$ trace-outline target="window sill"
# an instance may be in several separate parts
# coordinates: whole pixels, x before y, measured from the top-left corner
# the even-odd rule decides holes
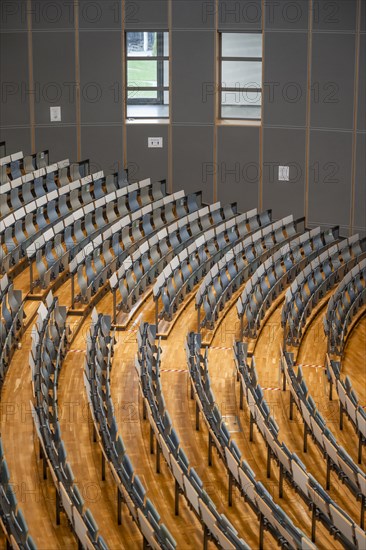
[[[261,127],[262,123],[263,122],[259,120],[239,119],[219,119],[215,123],[219,126],[240,126],[257,127]]]
[[[169,124],[170,120],[166,118],[127,118],[126,120],[126,124],[132,124],[130,125],[137,124]]]

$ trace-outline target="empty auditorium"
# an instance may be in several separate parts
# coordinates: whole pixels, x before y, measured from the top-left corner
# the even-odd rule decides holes
[[[366,550],[366,0],[0,0],[0,550]]]

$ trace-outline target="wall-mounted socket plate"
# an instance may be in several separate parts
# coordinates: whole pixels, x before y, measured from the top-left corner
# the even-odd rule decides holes
[[[149,137],[148,140],[148,148],[163,148],[163,138],[161,137]]]
[[[50,107],[50,118],[51,122],[61,122],[61,107],[59,106],[52,106],[54,107]]]
[[[289,181],[289,166],[279,166],[278,169],[278,177],[279,181]]]

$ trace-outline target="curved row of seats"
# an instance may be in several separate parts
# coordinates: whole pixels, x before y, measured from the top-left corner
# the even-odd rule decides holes
[[[224,309],[226,303],[230,301],[234,292],[249,278],[253,271],[275,252],[279,246],[286,242],[299,232],[298,226],[303,222],[303,218],[294,222],[291,215],[264,228],[230,250],[218,263],[213,266],[200,286],[196,294],[196,309],[200,310],[202,304],[205,314],[199,328],[204,327],[213,330],[219,317],[220,310]]]
[[[185,249],[165,267],[162,273],[158,278],[153,288],[153,293],[157,312],[159,307],[159,298],[161,297],[163,308],[158,314],[158,318],[163,318],[167,321],[171,321],[180,304],[193,288],[206,274],[208,270],[236,244],[244,239],[256,229],[270,224],[271,211],[253,215],[253,210],[243,214],[240,214],[216,227],[208,230]]]
[[[0,319],[1,352],[0,359],[0,391],[4,381],[11,358],[21,337],[24,327],[24,304],[21,291],[14,290],[14,286],[8,279],[6,274],[0,281],[0,302],[1,306]],[[9,469],[4,453],[0,437],[0,524],[5,534],[8,545],[23,550],[36,550],[36,546],[32,538],[29,534],[27,525],[20,507],[19,506],[11,481]]]
[[[68,158],[51,165],[35,170],[8,183],[0,186],[0,220],[9,214],[23,207],[33,201],[67,184],[73,180],[67,174],[72,172]]]
[[[103,172],[99,172],[94,174],[75,180],[64,186],[58,191],[51,192],[55,199],[50,201],[51,196],[47,195],[47,215],[49,222],[49,226],[55,226],[55,233],[59,232],[62,227],[59,222],[63,220],[69,224],[70,222],[70,214],[76,216],[80,209],[84,208],[87,213],[99,207],[99,201],[105,201],[101,203],[105,205],[106,199],[104,194],[99,198],[94,190],[105,181]],[[27,254],[30,259],[34,255],[36,251],[42,248],[43,243],[37,241],[35,245],[27,248]],[[37,212],[37,224],[41,230],[44,226],[44,222],[41,214]],[[113,187],[113,193],[117,189]],[[28,205],[30,210],[32,205]]]
[[[169,550],[176,548],[176,542],[166,527],[161,521],[160,515],[151,501],[146,495],[146,490],[138,475],[135,473],[122,439],[118,432],[118,425],[114,413],[114,407],[110,392],[110,372],[112,365],[113,348],[115,340],[114,334],[111,330],[111,317],[100,314],[94,309],[87,344],[86,358],[84,366],[84,378],[88,399],[96,433],[101,446],[104,461],[108,463],[118,490],[118,500],[122,500],[126,504],[144,539],[144,548],[147,543],[151,548]],[[121,524],[120,515],[118,520]]]
[[[37,550],[37,547],[29,533],[28,527],[21,509],[19,506],[11,480],[7,462],[4,455],[1,439],[0,440],[0,525],[6,537],[7,547],[22,550]]]
[[[73,202],[79,196],[79,188],[83,194],[87,188],[83,186],[89,184],[91,176],[81,177],[80,168],[83,164],[82,162],[63,168],[67,172],[64,175],[63,185],[61,186],[59,181],[54,179],[54,173],[50,173],[52,182],[47,185],[51,188],[41,193],[38,185],[39,195],[34,196],[27,187],[21,190],[22,200],[17,204],[15,209],[7,215],[1,217],[0,224],[1,234],[7,229],[7,234],[9,238],[14,234],[14,228],[16,221],[23,221],[27,214],[34,212],[49,202],[55,201],[52,205],[64,211],[66,198],[70,203],[72,208],[76,208],[78,204]],[[32,174],[28,174],[27,176],[23,176],[23,178],[29,180]],[[44,173],[46,169],[42,169],[36,172]],[[42,177],[36,179],[42,181]],[[64,194],[66,197],[61,198]],[[30,180],[26,185],[30,184]],[[9,233],[11,229],[13,233]]]
[[[340,356],[343,354],[346,337],[353,318],[361,307],[366,303],[366,258],[364,258],[349,272],[343,278],[329,301],[326,313],[323,319],[324,329],[326,335],[328,339],[328,352]]]
[[[327,353],[326,360],[326,371],[330,386],[330,392],[329,396],[332,400],[332,389],[335,385],[339,400],[340,412],[340,429],[343,430],[343,413],[346,413],[359,439],[358,458],[358,463],[361,464],[362,458],[362,446],[366,444],[366,412],[363,406],[360,404],[356,393],[352,386],[351,378],[347,375],[343,381],[341,377],[341,362],[330,359]]]
[[[63,227],[61,223],[55,228],[54,236],[37,243],[36,252],[36,267],[39,278],[39,284],[43,289],[48,288],[52,281],[56,279],[62,273],[74,272],[77,266],[93,249],[94,239],[99,238],[109,230],[109,235],[118,230],[117,218],[121,218],[140,208],[139,200],[144,205],[148,204],[151,200],[148,192],[153,190],[159,197],[165,188],[165,184],[151,186],[149,179],[142,182],[115,189],[107,195],[97,199],[78,209],[65,222]],[[33,246],[30,253],[34,252]]]
[[[281,323],[284,330],[284,343],[295,346],[299,346],[307,318],[325,294],[349,271],[364,257],[366,246],[366,239],[361,240],[356,235],[338,243],[315,258],[296,278],[286,293],[281,316]]]
[[[245,336],[256,339],[261,321],[275,299],[294,279],[304,268],[320,254],[334,244],[338,237],[338,227],[331,230],[321,231],[319,227],[300,235],[283,246],[262,264],[257,269],[247,283],[236,304],[238,316],[241,322],[241,337]]]
[[[326,313],[323,318],[324,331],[328,340],[328,353],[336,356],[342,357],[350,326],[359,309],[366,303],[366,257],[346,274],[329,300]],[[326,355],[326,369],[330,387],[329,399],[332,399],[332,390],[334,385],[339,398],[340,416],[340,429],[343,430],[343,412],[347,415],[358,437],[358,463],[361,464],[362,458],[362,448],[366,443],[366,412],[359,402],[357,395],[352,386],[351,378],[347,376],[342,381],[341,372],[341,361],[335,361]]]
[[[139,379],[141,392],[144,402],[144,409],[147,413],[151,428],[156,437],[158,453],[162,452],[168,466],[175,480],[176,487],[175,496],[176,500],[175,509],[177,514],[179,509],[178,505],[179,493],[184,495],[189,505],[200,520],[204,528],[204,548],[206,548],[208,538],[212,538],[221,548],[228,550],[249,550],[248,546],[224,515],[219,514],[214,503],[205,491],[203,483],[189,461],[180,443],[179,438],[172,424],[165,402],[160,377],[161,348],[156,338],[157,326],[142,322],[137,333],[138,353],[135,364]]]
[[[32,373],[33,392],[35,399],[35,404],[32,408],[32,414],[39,441],[43,463],[44,478],[46,478],[48,465],[56,490],[56,523],[60,524],[60,514],[61,508],[66,515],[73,533],[77,538],[82,548],[102,550],[109,550],[102,537],[90,511],[86,508],[82,497],[74,478],[71,466],[67,459],[67,453],[62,438],[58,415],[57,389],[59,376],[62,363],[67,351],[70,330],[66,322],[66,307],[60,306],[57,298],[53,298],[52,291],[47,296],[45,303],[41,303],[38,310],[38,316],[32,332],[32,346],[29,355],[29,362]]]
[[[141,245],[130,257],[125,260],[110,282],[112,292],[118,285],[122,301],[118,304],[118,308],[125,312],[130,312],[140,297],[145,291],[157,278],[172,259],[180,254],[194,240],[205,231],[234,217],[236,213],[236,204],[221,207],[220,202],[210,206],[206,206],[178,219],[168,225]]]
[[[89,177],[77,179],[57,190],[48,193],[10,214],[0,222],[0,234],[2,243],[0,249],[1,270],[8,270],[23,258],[26,251],[29,258],[35,255],[36,250],[44,244],[39,238],[44,232],[56,225],[71,217],[74,211],[84,205],[92,203],[93,197],[89,191],[90,184]]]
[[[0,342],[1,346],[0,357],[0,391],[4,381],[7,369],[8,369],[12,356],[21,337],[23,332],[25,315],[24,310],[24,302],[22,298],[22,292],[14,289],[13,283],[9,282],[7,275],[0,279],[0,305],[1,309],[0,322]]]
[[[24,156],[22,151],[17,152],[0,158],[0,185],[8,184],[12,185],[12,181],[16,180],[24,175],[32,172],[37,169],[45,168],[49,163],[49,151],[45,150],[31,155]]]
[[[364,548],[366,540],[363,530],[335,502],[312,475],[308,473],[306,467],[295,453],[291,452],[284,443],[279,441],[279,429],[264,398],[262,389],[258,382],[258,378],[253,357],[249,366],[247,359],[247,344],[238,341],[234,345],[234,355],[241,386],[241,396],[245,396],[250,412],[251,427],[255,422],[270,452],[269,461],[272,456],[280,466],[280,497],[282,492],[282,483],[284,475],[293,484],[297,491],[312,510],[312,541],[315,542],[316,536],[316,520],[320,520],[334,537],[342,542],[343,547],[360,550]],[[328,441],[323,448],[326,453],[332,444],[328,438],[328,434],[324,431],[324,439]],[[309,433],[314,426],[309,421]]]
[[[159,215],[163,225],[155,227],[153,212],[141,209],[141,191],[135,189],[118,202],[114,176],[105,178],[103,173],[85,178],[78,193],[80,217],[75,225],[71,220],[70,240],[65,238],[65,227],[56,221],[52,226],[53,238],[48,243],[48,226],[41,228],[44,240],[37,259],[44,265],[42,277],[44,290],[63,273],[77,274],[81,299],[85,303],[105,285],[107,277],[119,269],[112,277],[111,287],[116,290],[119,286],[122,301],[119,307],[128,314],[149,285],[170,265],[171,273],[162,283],[162,293],[167,295],[168,279],[176,294],[169,297],[167,310],[160,312],[163,319],[170,320],[183,295],[188,293],[210,267],[210,261],[216,261],[228,250],[216,275],[221,286],[213,287],[218,301],[210,307],[215,319],[216,309],[231,297],[231,290],[221,283],[221,270],[226,269],[232,289],[237,288],[229,259],[243,242],[228,231],[213,235],[219,249],[209,255],[196,272],[199,276],[193,279],[188,249],[206,229],[199,220],[200,204],[192,210],[185,204],[177,202],[168,213]],[[52,472],[58,490],[58,510],[62,507],[68,515],[72,528],[85,546],[99,548],[106,546],[90,513],[86,510],[74,483],[57,423],[57,403],[56,398],[58,374],[66,348],[66,339],[59,340],[64,312],[53,299],[51,293],[46,306],[47,314],[41,306],[39,312],[38,327],[34,334],[30,362],[35,375],[33,380],[37,403],[37,409],[34,415],[40,440],[44,441],[48,433],[47,445],[42,450],[45,464],[53,467],[50,457],[56,448],[61,472]],[[95,416],[95,424],[104,452],[104,460],[108,460],[116,483],[122,487],[121,471],[131,493],[126,489],[120,492],[141,529],[146,543],[154,547],[175,548],[175,541],[161,524],[158,512],[146,497],[145,490],[130,464],[122,441],[119,437],[109,390],[109,378],[114,340],[110,330],[111,317],[99,316],[94,312],[92,316],[92,331],[87,346],[86,387]],[[157,328],[143,324],[138,334],[139,352],[136,365],[144,398],[144,408],[148,411],[150,423],[156,436],[160,453],[162,452],[176,481],[176,492],[184,493],[190,505],[204,524],[205,539],[211,538],[224,548],[248,548],[225,517],[218,514],[203,488],[201,480],[190,466],[173,428],[165,405],[159,378],[161,350],[155,339]],[[277,507],[262,485],[257,483],[253,473],[245,462],[241,462],[240,453],[224,426],[220,412],[215,409],[217,422],[212,429],[212,442],[218,443],[232,477],[241,488],[255,493],[254,501],[263,526],[275,525],[276,536],[284,547],[313,548],[312,544],[296,527],[289,524],[281,509]],[[283,221],[272,223],[270,213],[267,221],[262,224],[256,219],[258,226],[267,227],[262,234],[264,246],[272,241],[272,253],[297,233],[292,218],[288,217],[289,235]],[[359,549],[360,531],[353,522],[351,530],[342,524],[342,511],[330,507],[335,504],[326,500],[334,534],[349,547]],[[215,401],[207,377],[207,365],[200,366],[196,349],[196,365],[205,394],[200,395],[200,402],[207,398],[207,415]],[[47,170],[43,168],[41,184],[33,182],[32,192],[38,199],[53,191],[58,192],[47,179]],[[111,183],[115,196],[112,206],[97,204],[98,212],[93,213],[90,207],[103,197]],[[124,225],[116,226],[124,220],[116,221],[117,215],[115,203],[122,207],[123,200],[126,213],[122,216],[118,208],[118,217],[129,219],[127,233]],[[264,285],[269,280],[274,264],[267,261],[260,280]],[[319,254],[331,245],[322,234],[323,248],[311,245],[313,255]],[[7,165],[8,182],[18,192],[20,186]],[[276,425],[272,421],[261,434],[265,437],[269,432],[277,438]],[[303,264],[299,263],[296,269],[303,269],[310,261],[303,252],[307,245],[301,240]],[[283,281],[289,284],[296,271],[293,265],[287,274],[282,270]],[[153,205],[156,200],[149,184],[144,189]],[[266,414],[265,404],[259,399],[258,408],[263,407],[263,424],[271,417]],[[316,494],[321,493],[311,476],[308,483]],[[266,258],[254,248],[252,252],[257,262]],[[322,503],[316,506],[309,496],[315,515],[319,515]],[[302,467],[292,456],[291,470]],[[224,222],[232,221],[236,213],[232,209]],[[283,269],[286,265],[287,257],[283,254],[280,261]],[[27,247],[32,255],[36,248],[31,246],[35,239],[32,235],[32,243]],[[59,325],[53,319],[54,311],[58,311]],[[66,488],[62,486],[57,476],[62,474]],[[253,230],[246,220],[246,235]],[[189,266],[185,281],[182,267]],[[86,195],[92,196],[92,202],[84,203]],[[228,441],[218,432],[213,429],[221,428]],[[128,291],[127,299],[121,290],[121,286]],[[319,236],[314,231],[312,244]],[[347,538],[352,531],[352,546]],[[275,232],[275,244],[269,231]],[[135,210],[131,207],[136,198],[137,206]],[[291,261],[295,257],[290,247]],[[359,489],[358,496],[365,497]],[[38,221],[43,224],[41,213]],[[179,285],[186,290],[179,292]],[[329,461],[329,468],[336,468]],[[16,164],[12,169],[16,175]]]
[[[177,220],[189,212],[193,212],[199,208],[201,199],[201,193],[196,193],[185,195],[183,190],[163,197],[156,201],[152,201],[141,209],[137,210],[130,216],[125,217],[115,224],[115,229],[105,236],[106,240],[102,243],[100,239],[96,241],[92,252],[79,254],[69,271],[77,271],[79,285],[82,299],[90,301],[91,296],[97,292],[98,288],[106,283],[107,277],[112,275],[125,259],[142,243],[150,236],[156,234],[164,225],[172,220]],[[103,250],[103,261],[101,256]]]
[[[118,195],[117,208],[118,216],[114,203],[108,203],[106,213],[107,223],[100,212],[95,223],[98,229],[93,232],[92,227],[90,237],[82,242],[72,253],[71,258],[75,258],[68,264],[71,275],[77,274],[80,295],[76,298],[84,303],[88,303],[91,297],[121,263],[119,257],[131,241],[130,234],[132,230],[135,236],[140,227],[141,220],[149,219],[151,211],[155,208],[156,203],[160,204],[165,197],[169,201],[174,201],[173,195],[166,197],[165,182],[157,182],[152,185],[149,179],[129,185],[115,194]]]
[[[192,332],[187,335],[186,346],[186,355],[193,393],[200,410],[203,414],[211,437],[216,446],[232,480],[234,480],[245,499],[249,503],[260,519],[260,540],[259,547],[263,548],[263,532],[264,526],[269,530],[281,546],[298,549],[310,549],[315,547],[307,536],[298,528],[294,524],[281,507],[276,504],[270,494],[263,485],[255,479],[255,475],[246,461],[242,460],[240,451],[235,441],[231,436],[217,404],[212,390],[208,369],[207,346],[203,356],[201,352],[201,335]],[[277,429],[274,422],[268,429],[269,435]],[[231,495],[229,491],[229,503],[231,500]]]
[[[304,449],[306,452],[307,446],[306,439],[308,433],[311,434],[327,462],[327,490],[330,486],[330,470],[334,470],[342,482],[346,484],[357,500],[361,500],[361,518],[360,523],[362,530],[364,527],[364,509],[366,505],[366,474],[358,467],[350,456],[342,446],[338,444],[336,439],[331,431],[327,426],[325,420],[317,409],[315,402],[309,392],[305,381],[303,377],[301,365],[298,366],[296,372],[292,354],[284,351],[281,357],[281,369],[283,374],[284,390],[287,382],[290,390],[290,420],[292,416],[292,405],[294,402],[304,421]],[[353,522],[348,519],[344,523],[346,527],[349,523],[348,535],[353,534],[348,537],[351,542],[355,536]]]

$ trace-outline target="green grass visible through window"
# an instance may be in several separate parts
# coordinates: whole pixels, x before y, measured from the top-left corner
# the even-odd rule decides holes
[[[157,61],[128,60],[128,87],[153,87],[157,86]],[[129,91],[129,97],[137,97],[156,98],[157,96],[156,92],[152,91]]]

